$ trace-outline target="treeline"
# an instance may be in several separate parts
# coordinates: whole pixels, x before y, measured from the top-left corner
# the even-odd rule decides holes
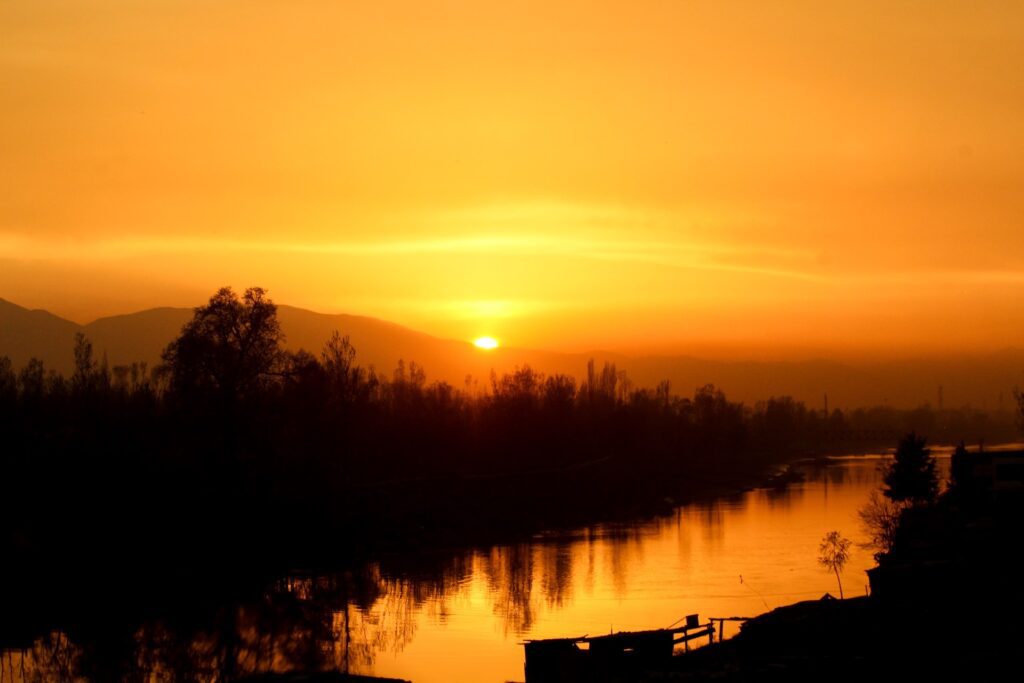
[[[546,376],[527,367],[490,379],[485,387],[429,382],[422,366],[401,362],[390,375],[360,366],[349,340],[336,333],[318,354],[285,351],[274,304],[256,287],[239,296],[224,288],[199,310],[165,352],[161,367],[108,367],[83,336],[76,341],[74,374],[67,379],[34,361],[17,370],[0,358],[0,428],[3,434],[3,524],[7,546],[24,549],[26,557],[67,551],[171,555],[170,562],[189,562],[182,554],[198,548],[223,558],[314,563],[375,547],[488,535],[652,510],[750,478],[774,463],[800,455],[890,445],[896,434],[942,422],[960,438],[1003,438],[1013,425],[994,424],[981,412],[879,409],[823,414],[785,396],[751,406],[729,401],[721,391],[706,385],[687,398],[674,394],[666,381],[654,388],[636,388],[616,366],[589,364],[583,381],[564,375]]]

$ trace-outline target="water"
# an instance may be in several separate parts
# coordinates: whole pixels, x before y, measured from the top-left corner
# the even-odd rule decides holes
[[[835,576],[817,565],[818,547],[824,533],[837,529],[857,543],[866,540],[856,514],[873,490],[881,486],[880,456],[836,459],[827,467],[802,467],[808,478],[783,490],[756,490],[725,499],[682,507],[671,517],[634,525],[585,529],[568,537],[540,537],[528,544],[474,553],[469,559],[469,570],[456,585],[414,607],[415,633],[392,651],[377,654],[372,672],[427,683],[435,681],[498,681],[523,679],[522,640],[666,627],[691,612],[706,617],[755,616],[777,606],[839,592]],[[842,577],[846,596],[863,595],[868,590],[865,570],[875,565],[871,551],[855,547]],[[726,638],[739,626],[726,624]]]
[[[597,526],[560,534],[539,535],[528,542],[485,549],[396,558],[338,576],[284,578],[264,594],[214,610],[144,623],[130,634],[131,646],[109,651],[109,637],[71,639],[60,631],[37,641],[24,652],[6,652],[0,660],[0,681],[87,677],[100,680],[127,667],[145,680],[214,680],[255,671],[346,667],[355,672],[410,679],[416,683],[523,680],[523,639],[606,634],[611,631],[666,627],[692,612],[707,617],[755,616],[777,606],[839,592],[835,576],[817,565],[818,546],[824,533],[836,529],[857,543],[865,540],[856,512],[881,483],[882,456],[862,456],[801,467],[807,479],[781,490],[759,490],[677,509],[672,516],[629,525]],[[855,547],[841,579],[846,596],[863,595],[867,589],[866,569],[875,565],[871,551]],[[739,626],[727,623],[726,636],[734,635]],[[938,455],[943,478],[949,461]],[[114,661],[129,652],[130,664]]]

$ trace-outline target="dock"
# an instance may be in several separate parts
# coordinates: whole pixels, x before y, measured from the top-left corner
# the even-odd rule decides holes
[[[270,673],[259,674],[239,679],[238,683],[411,683],[402,679],[384,678],[374,676],[353,674],[331,671],[323,672],[304,672]]]
[[[686,616],[684,625],[644,631],[610,633],[606,635],[534,640],[524,642],[526,683],[569,683],[611,680],[639,671],[666,669],[671,665],[676,646],[682,644],[688,652],[690,641],[706,637],[711,644],[725,621],[740,621],[738,617],[710,619],[701,625],[697,614]],[[718,630],[714,624],[715,620],[720,622]]]

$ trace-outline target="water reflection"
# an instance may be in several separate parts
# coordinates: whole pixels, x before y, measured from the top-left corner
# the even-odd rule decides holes
[[[573,558],[572,547],[568,542],[562,541],[544,547],[542,551],[543,559],[541,563],[543,570],[541,576],[541,588],[548,608],[560,607],[572,598],[572,580]]]
[[[505,634],[511,632],[518,635],[528,632],[533,625],[534,617],[534,606],[531,598],[534,572],[534,558],[533,547],[528,544],[517,544],[509,547],[492,549],[485,559],[483,569],[489,591],[493,597],[493,611],[499,618],[503,625]]]
[[[330,576],[290,576],[275,582],[261,592],[220,603],[176,606],[136,620],[55,618],[55,629],[29,639],[2,623],[3,646],[22,645],[0,657],[0,681],[75,680],[221,681],[261,672],[341,670],[407,678],[417,682],[522,680],[521,639],[579,635],[666,626],[688,612],[710,617],[757,614],[773,607],[834,590],[834,578],[819,570],[815,561],[818,539],[834,527],[857,540],[856,510],[881,480],[877,458],[806,466],[806,480],[784,489],[768,489],[681,508],[670,516],[638,524],[597,526],[487,549],[397,558]],[[854,554],[844,578],[852,587],[864,584],[862,571],[872,564],[869,551]]]
[[[232,680],[254,672],[341,669],[351,664],[368,668],[380,647],[394,647],[394,639],[381,636],[359,620],[350,621],[361,603],[389,615],[391,605],[382,599],[386,588],[382,582],[348,574],[330,577],[304,578],[292,577],[278,581],[263,594],[241,603],[204,608],[171,609],[133,629],[129,623],[110,623],[100,617],[87,628],[73,627],[37,638],[29,647],[5,653],[0,680],[129,680],[192,680],[199,681]],[[407,626],[415,622],[407,612],[388,622]],[[358,628],[362,637],[349,639],[349,634]]]

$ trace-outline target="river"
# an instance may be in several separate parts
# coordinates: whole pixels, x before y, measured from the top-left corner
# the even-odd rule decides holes
[[[818,547],[824,533],[837,529],[858,544],[866,540],[856,513],[881,482],[882,455],[830,459],[828,465],[802,465],[806,480],[781,490],[757,489],[731,497],[680,507],[673,516],[631,525],[600,526],[565,535],[536,537],[529,545],[498,547],[471,555],[467,572],[451,588],[413,607],[414,633],[388,651],[378,653],[372,667],[373,674],[411,679],[417,683],[523,680],[523,639],[572,636],[665,627],[695,612],[702,617],[754,616],[781,605],[839,592],[835,576],[817,565]],[[872,551],[855,546],[842,577],[846,596],[863,595],[868,590],[865,570],[875,565]],[[945,472],[949,460],[939,457],[940,468]],[[726,624],[726,638],[739,626]]]
[[[134,630],[134,646],[109,653],[107,637],[83,644],[58,631],[21,652],[6,652],[0,660],[0,680],[103,677],[125,668],[108,660],[131,651],[129,668],[149,680],[233,678],[253,671],[348,667],[351,671],[431,683],[523,681],[523,640],[667,627],[689,613],[707,617],[754,616],[781,605],[839,592],[835,576],[817,565],[818,547],[824,533],[837,529],[856,543],[866,540],[856,513],[880,485],[884,455],[834,458],[798,467],[807,477],[782,489],[757,489],[721,499],[680,507],[670,516],[630,524],[600,525],[557,534],[540,534],[526,542],[474,550],[444,551],[413,557],[390,558],[356,571],[329,577],[291,576],[278,582],[264,594],[213,611],[153,620]],[[867,592],[866,570],[875,564],[870,550],[856,546],[841,578],[846,597]],[[936,451],[943,480],[948,470],[948,452]],[[727,623],[726,636],[734,635],[739,626]]]

